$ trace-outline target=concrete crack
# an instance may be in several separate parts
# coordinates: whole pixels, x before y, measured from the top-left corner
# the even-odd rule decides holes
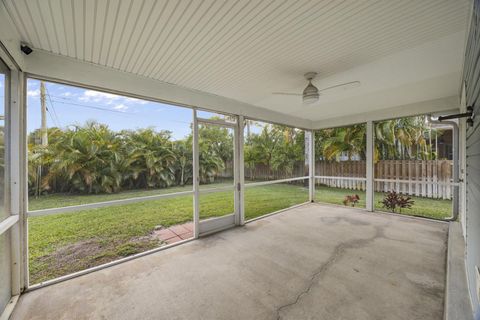
[[[328,270],[335,261],[344,254],[347,249],[358,248],[366,245],[376,239],[385,237],[383,230],[384,227],[376,226],[376,231],[375,235],[370,238],[364,239],[353,239],[341,244],[337,245],[328,260],[317,269],[312,275],[309,280],[307,285],[296,297],[292,302],[279,306],[276,311],[277,320],[281,320],[281,312],[286,309],[292,306],[297,304],[303,297],[309,293],[316,282],[324,272]]]

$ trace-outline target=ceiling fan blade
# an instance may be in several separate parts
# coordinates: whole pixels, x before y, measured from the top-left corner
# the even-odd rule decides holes
[[[358,87],[361,85],[360,81],[351,81],[353,82],[349,82],[332,86],[325,88],[319,90],[319,93],[323,94],[324,93],[329,93],[327,94],[333,93],[338,91],[342,91]]]
[[[277,95],[295,96],[302,96],[302,94],[298,93],[294,93],[278,92],[272,92],[272,94]]]

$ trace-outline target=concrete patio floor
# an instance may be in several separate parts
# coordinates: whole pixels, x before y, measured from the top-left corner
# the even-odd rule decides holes
[[[61,283],[33,291],[22,295],[13,314],[12,319],[354,319],[442,319],[444,306],[445,260],[448,224],[388,214],[370,213],[356,209],[314,204],[309,204],[226,231]]]

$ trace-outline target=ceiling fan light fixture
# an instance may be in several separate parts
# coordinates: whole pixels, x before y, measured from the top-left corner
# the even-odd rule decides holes
[[[308,83],[306,88],[304,89],[302,94],[298,93],[278,92],[273,92],[274,95],[297,96],[303,96],[303,105],[308,105],[316,103],[319,99],[321,91],[323,97],[323,93],[341,89],[345,90],[356,87],[360,86],[360,81],[352,81],[338,84],[327,87],[320,90],[312,84],[312,80],[316,77],[317,73],[315,72],[307,72],[304,76]]]
[[[309,80],[309,82],[308,86],[304,89],[303,94],[303,103],[306,104],[311,104],[317,102],[319,99],[319,94],[318,90],[311,82],[311,80]]]

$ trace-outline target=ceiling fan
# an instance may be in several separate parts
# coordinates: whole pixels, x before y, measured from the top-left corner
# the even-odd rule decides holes
[[[304,76],[308,83],[307,87],[304,90],[302,94],[298,93],[273,92],[273,94],[278,95],[284,95],[303,96],[303,104],[312,104],[318,101],[320,94],[330,91],[335,91],[335,89],[345,90],[353,88],[360,86],[360,81],[355,81],[339,84],[325,88],[319,90],[319,89],[312,84],[312,80],[316,77],[317,73],[315,72],[307,72]]]

